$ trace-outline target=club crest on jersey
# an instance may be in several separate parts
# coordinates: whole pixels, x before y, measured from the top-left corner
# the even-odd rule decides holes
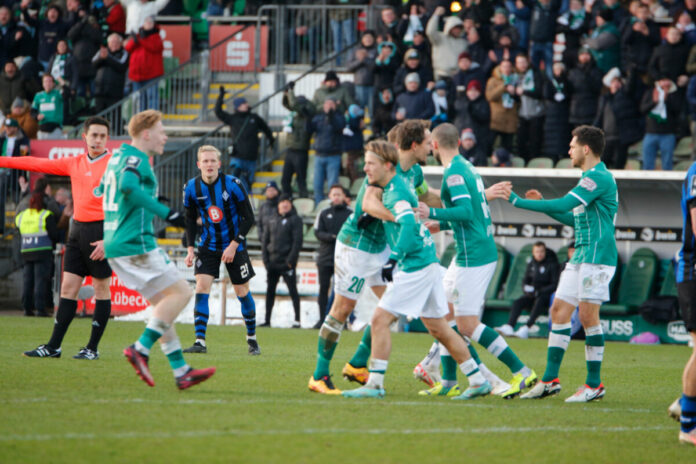
[[[690,196],[696,196],[696,176],[692,176],[691,179],[690,192]]]
[[[129,167],[136,168],[140,165],[141,161],[140,157],[134,156],[129,156],[126,162],[126,166]]]
[[[230,196],[229,195],[227,192],[228,191],[223,191],[222,196],[223,200],[226,201],[228,200]]]
[[[222,220],[223,216],[223,213],[221,209],[216,206],[210,206],[208,209],[208,215],[210,219],[213,223],[218,223]]]
[[[458,174],[454,174],[454,175],[449,176],[446,181],[447,185],[451,187],[459,185],[464,185],[464,181],[463,176],[462,176]]]
[[[395,204],[394,208],[397,215],[400,214],[407,212],[412,211],[412,207],[410,203],[409,202],[404,200],[400,200]]]
[[[596,182],[588,177],[587,177],[580,179],[579,185],[585,189],[590,192],[594,191],[597,187],[597,186]]]

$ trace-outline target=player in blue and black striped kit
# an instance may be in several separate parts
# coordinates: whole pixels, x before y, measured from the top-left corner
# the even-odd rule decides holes
[[[195,320],[196,340],[194,344],[183,352],[190,353],[207,353],[207,348],[205,338],[209,314],[208,298],[211,286],[214,279],[219,277],[220,262],[224,262],[240,304],[247,330],[247,341],[250,355],[259,355],[260,351],[256,338],[256,316],[254,300],[249,291],[249,281],[255,274],[246,249],[246,235],[254,223],[254,216],[247,192],[238,178],[220,173],[220,151],[213,146],[206,145],[199,148],[197,165],[202,175],[187,181],[184,191],[184,205],[186,209],[186,237],[188,252],[185,261],[189,267],[195,263],[196,292],[195,299]],[[201,220],[202,230],[197,255],[194,252],[194,248],[198,216]]]

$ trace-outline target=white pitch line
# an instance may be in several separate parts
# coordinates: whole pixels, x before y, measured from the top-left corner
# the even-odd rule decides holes
[[[82,404],[159,404],[172,406],[179,405],[238,405],[261,404],[276,404],[278,399],[181,399],[173,401],[145,398],[101,398],[97,399],[56,397],[52,398],[41,397],[39,398],[6,398],[0,399],[0,404],[14,404],[52,402],[72,402]],[[486,409],[507,408],[513,403],[501,399],[500,403],[455,402],[447,401],[384,401],[379,403],[354,401],[355,406],[362,404],[390,406],[402,406],[464,408],[479,408]],[[641,414],[660,413],[664,411],[641,408],[622,408],[602,407],[596,403],[582,406],[569,406],[576,410],[609,413],[619,412]],[[515,409],[550,410],[555,410],[563,406],[560,404],[542,404],[538,401],[513,400]],[[290,399],[283,400],[285,404],[335,406],[338,401],[345,401],[338,404],[346,404],[347,400],[338,399],[334,400]]]
[[[505,427],[464,428],[400,429],[317,429],[310,428],[294,430],[273,429],[251,430],[206,430],[123,432],[78,433],[50,434],[13,434],[0,436],[0,442],[24,441],[83,440],[97,439],[103,442],[106,439],[163,439],[186,438],[215,437],[256,436],[263,435],[267,436],[322,435],[430,435],[459,434],[546,433],[550,432],[561,433],[593,432],[608,433],[629,433],[651,431],[673,430],[676,426],[622,427],[608,427],[600,429],[593,427],[570,427],[552,426],[530,427]]]

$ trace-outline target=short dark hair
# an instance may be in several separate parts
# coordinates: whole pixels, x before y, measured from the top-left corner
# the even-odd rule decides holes
[[[453,124],[447,123],[442,123],[435,128],[432,135],[441,147],[445,149],[456,149],[458,145],[459,139],[459,134],[457,128]]]
[[[401,123],[397,135],[397,141],[398,145],[401,150],[410,150],[413,143],[422,144],[426,136],[425,131],[429,128],[429,124],[422,120],[413,120],[407,120]]]
[[[332,185],[331,185],[329,189],[329,192],[334,189],[340,189],[345,195],[345,190],[343,186],[341,184],[337,183]]]
[[[104,117],[94,116],[87,119],[84,124],[83,129],[84,132],[87,133],[92,125],[99,125],[107,127],[107,133],[110,133],[110,124]]]
[[[586,125],[582,125],[577,127],[572,131],[572,135],[577,138],[577,142],[581,145],[588,146],[591,152],[597,157],[601,157],[604,151],[605,145],[605,136],[603,130],[596,127]]]
[[[540,246],[546,248],[546,246],[545,242],[541,241],[538,241],[533,244],[533,247],[538,247]]]

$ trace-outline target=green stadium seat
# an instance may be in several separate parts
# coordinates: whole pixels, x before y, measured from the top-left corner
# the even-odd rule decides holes
[[[486,307],[495,308],[500,308],[509,309],[513,301],[522,295],[522,284],[527,265],[532,258],[532,244],[526,244],[514,258],[510,267],[509,273],[505,282],[502,298],[492,298],[486,301]]]
[[[543,157],[536,158],[532,158],[526,166],[528,168],[543,168],[548,169],[554,167],[553,160],[549,158]]]
[[[331,202],[329,199],[325,199],[323,200],[322,200],[317,204],[314,212],[316,214],[320,213],[323,209],[325,209],[330,206]]]
[[[522,168],[525,167],[525,160],[522,158],[515,156],[513,156],[511,160],[512,164],[512,167],[518,168]]]
[[[659,291],[659,296],[672,296],[677,297],[678,295],[676,281],[676,277],[675,273],[674,264],[671,260],[666,260],[666,273]]]
[[[688,170],[693,163],[693,161],[689,160],[683,160],[678,162],[674,165],[673,170],[678,171],[688,171]]]
[[[310,224],[307,228],[306,232],[304,233],[303,242],[303,247],[308,247],[317,246],[318,244],[318,240],[315,235],[314,231],[314,227]]]
[[[307,198],[298,198],[293,200],[293,204],[295,208],[300,216],[311,216],[314,210],[314,200]]]
[[[440,264],[445,267],[448,267],[453,259],[455,258],[456,252],[456,247],[455,242],[451,242],[446,248],[443,252],[440,258]]]
[[[485,295],[486,300],[495,299],[498,295],[509,270],[510,260],[510,254],[501,244],[496,244],[497,252],[498,255],[496,268],[492,277]]]
[[[635,159],[630,159],[626,161],[625,170],[640,170],[641,168],[641,163],[639,160]]]
[[[557,162],[555,167],[559,169],[571,169],[573,168],[571,159],[567,157],[563,157],[565,158],[558,159],[560,160]]]
[[[602,305],[601,310],[601,314],[614,315],[626,315],[635,313],[638,307],[650,297],[657,277],[659,265],[658,259],[655,253],[651,250],[647,248],[642,248],[635,251],[631,257],[621,278],[618,290],[617,302]]]
[[[347,176],[339,176],[339,182],[337,182],[345,188],[345,189],[349,189],[351,185],[350,180]]]
[[[350,188],[350,192],[353,197],[356,197],[358,194],[362,185],[363,179],[364,178],[357,178],[352,184]]]
[[[674,157],[685,156],[690,156],[692,151],[692,137],[684,137],[679,141],[674,150]]]

